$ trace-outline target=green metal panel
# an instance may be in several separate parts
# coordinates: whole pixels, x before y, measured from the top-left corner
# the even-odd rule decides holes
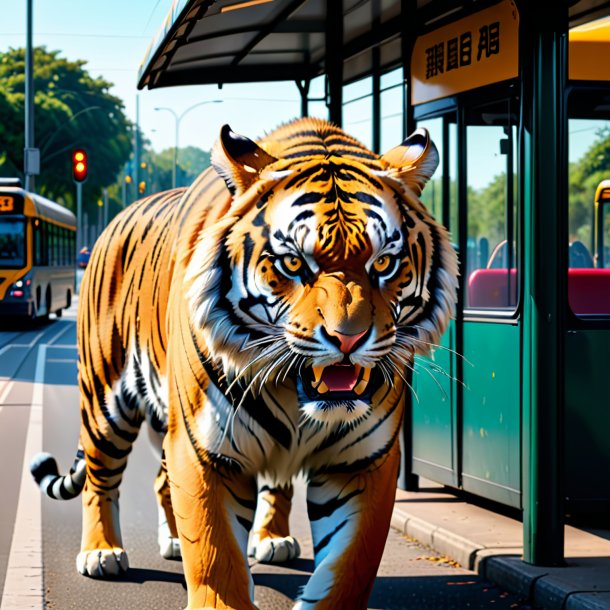
[[[524,341],[523,378],[530,381],[523,388],[524,420],[524,498],[523,509],[524,560],[535,565],[555,566],[564,564],[564,531],[561,489],[562,422],[560,414],[563,408],[564,389],[559,380],[564,378],[563,339],[564,307],[567,297],[567,237],[565,197],[567,158],[565,144],[567,125],[563,106],[567,69],[567,3],[557,3],[552,11],[542,12],[535,9],[528,15],[529,33],[522,57],[526,72],[524,102],[526,108],[531,108],[531,123],[527,120],[524,130],[524,141],[530,161],[525,169],[524,208],[525,250],[524,254],[523,319]]]
[[[565,453],[564,457],[565,477],[564,495],[569,502],[568,508],[572,510],[608,507],[610,500],[610,380],[608,373],[610,346],[610,330],[570,331],[566,337],[566,374],[565,437]]]
[[[521,428],[520,405],[520,328],[515,324],[465,321],[464,326],[464,365],[462,461],[462,486],[466,490],[509,505],[520,507],[521,489],[520,432]]]
[[[455,412],[454,407],[455,383],[452,379],[455,375],[455,366],[453,353],[455,341],[455,324],[453,321],[441,340],[441,347],[433,350],[429,357],[416,357],[413,379],[414,396],[412,402],[412,471],[417,474],[448,485],[457,485],[455,462]]]

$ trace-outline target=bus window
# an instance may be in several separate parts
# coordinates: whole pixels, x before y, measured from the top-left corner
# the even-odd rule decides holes
[[[515,310],[518,301],[516,195],[516,117],[511,115],[509,101],[505,101],[471,109],[467,118],[466,144],[467,148],[467,201],[466,288],[465,293],[466,307],[472,309],[499,310]]]
[[[568,146],[569,168],[568,220],[568,299],[571,310],[579,316],[610,315],[610,116],[607,90],[574,89],[569,96]]]
[[[25,239],[25,224],[23,220],[5,217],[0,219],[0,268],[21,268],[25,266],[26,262]]]

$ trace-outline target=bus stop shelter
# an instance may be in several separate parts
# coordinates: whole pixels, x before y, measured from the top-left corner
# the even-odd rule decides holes
[[[463,69],[467,58],[480,60],[482,52],[495,61],[512,52],[506,70],[488,69],[483,76],[475,74],[469,86],[473,100],[482,91],[506,89],[513,105],[515,140],[518,144],[520,215],[516,221],[522,236],[519,315],[504,322],[517,328],[519,352],[515,362],[515,381],[511,387],[516,396],[517,503],[522,510],[525,560],[538,565],[559,565],[563,562],[565,405],[567,315],[564,307],[567,291],[566,218],[557,202],[565,200],[567,163],[566,145],[567,125],[565,102],[568,85],[568,30],[609,14],[610,2],[598,0],[557,1],[551,6],[517,0],[220,0],[175,0],[157,38],[153,41],[141,66],[139,89],[198,84],[215,84],[293,80],[300,91],[302,115],[308,115],[310,81],[323,75],[325,82],[325,100],[330,121],[342,125],[344,86],[366,76],[372,78],[372,149],[380,152],[380,95],[382,74],[393,68],[402,67],[405,85],[402,118],[403,137],[427,111],[440,113],[463,93],[451,85],[447,94],[429,92],[425,81],[438,77],[440,82],[455,67]],[[413,446],[410,427],[414,421],[407,412],[402,486],[408,485]],[[456,231],[462,244],[466,243],[466,218],[460,211]],[[460,345],[466,328],[462,311],[458,311],[455,334]],[[460,100],[456,106],[458,133],[469,106]],[[464,416],[459,393],[456,414],[458,426]],[[469,450],[463,438],[456,441],[458,454]],[[454,373],[461,380],[464,366],[458,358]],[[449,225],[451,211],[444,209],[441,220]],[[458,163],[458,176],[465,172],[465,165]],[[471,315],[471,324],[482,321]]]

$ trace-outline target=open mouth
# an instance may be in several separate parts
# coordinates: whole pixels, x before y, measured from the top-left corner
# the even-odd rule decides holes
[[[344,399],[353,400],[370,396],[374,380],[377,376],[373,374],[374,369],[352,364],[336,364],[323,367],[312,367],[303,371],[301,386],[308,398],[314,400],[335,400]]]

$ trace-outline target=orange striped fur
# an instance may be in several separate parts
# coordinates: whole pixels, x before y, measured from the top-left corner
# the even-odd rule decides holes
[[[84,525],[79,570],[94,577],[116,574],[127,567],[118,521],[118,488],[131,446],[144,418],[163,442],[164,458],[156,487],[167,525],[164,535],[170,542],[178,533],[188,588],[188,608],[254,609],[253,586],[247,563],[248,532],[255,522],[252,553],[267,560],[290,558],[299,553],[288,526],[293,476],[302,471],[308,480],[308,510],[312,525],[316,568],[294,609],[365,610],[389,526],[399,459],[398,442],[409,370],[415,353],[425,353],[446,328],[456,300],[457,261],[445,230],[432,218],[417,197],[438,163],[437,152],[423,130],[383,156],[375,155],[337,127],[317,119],[301,119],[283,127],[255,143],[224,128],[212,156],[213,165],[188,189],[153,195],[129,207],[111,223],[95,247],[84,279],[78,322],[82,424],[80,440],[87,466],[83,502]],[[73,474],[48,478],[41,485],[53,497],[75,495],[79,478]],[[257,477],[261,486],[256,519]]]

